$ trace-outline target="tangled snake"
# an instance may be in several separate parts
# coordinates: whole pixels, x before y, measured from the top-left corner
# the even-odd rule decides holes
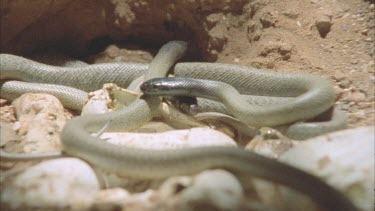
[[[76,156],[83,159],[100,168],[125,176],[148,179],[153,178],[162,178],[174,175],[191,174],[209,168],[224,168],[243,178],[254,176],[281,183],[307,194],[320,205],[330,210],[356,210],[356,208],[345,196],[317,178],[298,169],[282,163],[239,148],[221,147],[201,147],[179,150],[150,150],[119,147],[106,142],[89,134],[99,130],[110,120],[109,131],[130,131],[151,120],[161,100],[158,96],[145,95],[136,100],[125,109],[114,112],[76,117],[68,121],[61,134],[61,139],[64,153],[71,156]],[[334,96],[332,88],[329,82],[318,77],[306,74],[282,74],[233,65],[202,63],[177,63],[173,68],[175,76],[182,77],[221,81],[229,85],[224,89],[231,90],[220,96],[225,98],[226,94],[233,95],[225,99],[213,99],[222,101],[238,119],[244,111],[246,113],[241,119],[254,126],[273,126],[294,123],[312,118],[332,107]],[[187,46],[185,42],[179,41],[173,41],[163,46],[150,65],[142,64],[129,64],[119,63],[90,65],[78,68],[58,67],[41,64],[21,57],[4,54],[0,54],[1,88],[1,97],[11,100],[25,91],[51,93],[58,97],[66,107],[79,110],[87,99],[87,91],[100,89],[102,84],[112,82],[126,88],[132,81],[144,75],[144,80],[167,76],[168,71],[183,54]],[[203,99],[199,99],[199,107],[203,110],[223,110],[223,104]],[[237,100],[240,92],[247,101],[240,100],[233,106],[226,101]],[[1,157],[7,159],[7,154],[2,153]],[[344,123],[334,123],[333,128]],[[4,81],[10,79],[15,79],[21,81]],[[16,158],[9,155],[9,159]],[[254,104],[249,106],[248,101]],[[327,124],[322,127],[327,129]],[[213,85],[213,89],[219,88]]]

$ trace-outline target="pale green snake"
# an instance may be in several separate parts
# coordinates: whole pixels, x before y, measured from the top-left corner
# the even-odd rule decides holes
[[[344,196],[320,180],[298,169],[268,158],[238,148],[220,147],[203,147],[179,150],[149,150],[120,147],[108,143],[98,138],[92,137],[89,133],[96,132],[111,119],[110,131],[130,131],[150,120],[161,101],[159,97],[145,95],[125,109],[105,114],[82,116],[74,118],[67,123],[61,135],[64,153],[81,158],[100,168],[125,176],[140,178],[160,178],[176,175],[192,174],[208,168],[223,168],[229,170],[242,178],[250,176],[260,177],[284,184],[305,193],[322,206],[330,210],[356,210],[349,200]],[[256,126],[274,126],[288,124],[313,118],[331,107],[334,101],[333,90],[329,82],[319,77],[306,74],[282,74],[233,65],[202,63],[177,63],[173,69],[174,76],[222,81],[234,87],[249,100],[255,100],[257,105],[253,107],[256,111],[247,123]],[[45,92],[53,93],[60,98],[65,106],[76,109],[83,105],[88,96],[86,92],[100,89],[102,84],[110,82],[126,87],[136,78],[145,73],[145,80],[157,77],[165,77],[168,71],[182,54],[186,47],[184,42],[170,42],[163,47],[150,65],[142,64],[125,64],[121,63],[92,65],[76,68],[56,67],[42,64],[19,57],[5,54],[0,55],[1,71],[1,80],[12,79],[28,82],[49,83],[54,85],[43,85],[9,81],[2,84],[1,91],[1,97],[11,99],[23,92],[18,90],[32,88],[31,92]],[[215,109],[223,106],[214,102],[200,99],[199,105],[203,111],[207,108]],[[59,91],[58,95],[50,91],[51,87]],[[285,113],[277,109],[287,109]],[[77,89],[59,86],[66,85]],[[73,94],[75,98],[65,97]],[[271,106],[263,106],[270,103],[275,104]],[[249,95],[260,95],[254,97]],[[272,97],[262,97],[268,95]]]

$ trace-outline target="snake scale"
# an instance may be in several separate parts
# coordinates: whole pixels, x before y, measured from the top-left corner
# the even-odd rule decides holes
[[[234,65],[203,63],[178,63],[172,68],[174,64],[183,54],[187,46],[185,42],[179,41],[172,41],[163,46],[150,65],[144,64],[129,64],[119,63],[90,65],[78,68],[49,66],[20,57],[6,54],[0,54],[1,90],[1,97],[11,100],[26,90],[30,92],[45,92],[55,94],[66,107],[79,110],[87,99],[87,92],[100,89],[103,83],[115,83],[125,88],[134,80],[144,75],[145,80],[167,76],[168,70],[173,69],[174,75],[180,77],[195,78],[220,81],[232,86],[249,101],[255,102],[251,107],[257,112],[244,118],[255,118],[246,122],[255,126],[270,126],[288,124],[312,118],[317,115],[332,107],[334,96],[332,88],[329,82],[318,77],[306,74],[282,74]],[[119,147],[106,142],[89,134],[99,131],[110,120],[109,131],[130,131],[151,120],[161,100],[158,96],[145,95],[136,100],[125,109],[110,113],[75,117],[68,121],[62,132],[61,137],[64,153],[71,156],[77,156],[105,170],[125,176],[148,179],[155,178],[163,178],[174,175],[192,174],[208,168],[221,168],[229,170],[243,179],[248,180],[250,176],[259,177],[283,184],[300,191],[308,195],[321,206],[329,210],[357,210],[355,206],[342,194],[319,179],[296,168],[251,152],[239,148],[223,147],[202,147],[178,150],[150,150]],[[199,106],[203,109],[222,109],[223,104],[203,99],[199,99]],[[285,112],[278,109],[287,109]],[[239,116],[241,112],[233,115]],[[14,81],[9,80],[19,80],[24,82]]]

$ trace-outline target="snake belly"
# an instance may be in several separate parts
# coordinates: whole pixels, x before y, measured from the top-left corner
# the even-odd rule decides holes
[[[79,157],[103,169],[120,175],[138,178],[162,178],[174,175],[192,174],[208,168],[224,168],[246,179],[250,176],[260,177],[284,184],[307,194],[316,202],[329,210],[356,210],[355,206],[342,194],[315,177],[291,166],[279,162],[242,149],[225,147],[203,147],[179,150],[150,150],[119,147],[92,136],[90,133],[97,131],[110,120],[110,131],[131,131],[151,119],[160,102],[160,98],[153,96],[145,96],[133,102],[127,109],[105,114],[92,115],[76,117],[68,121],[61,135],[64,152],[70,155]],[[59,86],[64,85],[71,86],[77,89],[87,91],[98,89],[101,83],[113,82],[125,87],[129,85],[134,79],[144,74],[146,79],[165,76],[168,70],[180,56],[185,48],[183,43],[171,42],[161,49],[150,66],[142,64],[110,64],[92,65],[76,68],[64,68],[45,65],[22,58],[10,55],[0,55],[1,69],[1,80],[8,79],[14,79],[28,82],[49,83]],[[325,110],[332,105],[332,90],[326,81],[310,75],[281,74],[232,65],[200,63],[178,63],[174,68],[175,76],[198,78],[222,81],[227,83],[238,89],[241,94],[248,95],[257,94],[261,100],[264,96],[293,97],[298,96],[302,93],[311,93],[296,101],[305,100],[322,92],[327,93],[306,106],[310,108],[323,104],[317,111],[306,111],[307,115],[300,112],[296,114],[290,113],[288,117],[279,114],[271,120],[263,120],[268,124],[274,125],[288,123],[305,119]],[[311,90],[301,84],[311,80],[321,86]],[[12,83],[2,83],[1,94],[14,88]],[[250,84],[240,80],[247,77],[253,78]],[[262,120],[254,120],[256,124],[262,124]],[[71,104],[74,99],[68,99],[66,103]],[[272,82],[262,83],[270,79]],[[304,82],[297,82],[302,78]],[[228,75],[229,71],[234,73]]]

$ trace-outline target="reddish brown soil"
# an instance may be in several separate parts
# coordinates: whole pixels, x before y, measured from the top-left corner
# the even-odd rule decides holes
[[[239,64],[282,72],[307,72],[320,75],[331,80],[335,85],[339,107],[348,113],[350,127],[374,124],[374,84],[375,80],[374,59],[374,2],[359,0],[342,0],[338,1],[318,0],[303,1],[295,0],[282,1],[256,0],[249,1],[239,0],[224,1],[220,0],[213,2],[201,0],[185,0],[176,2],[169,0],[157,1],[119,0],[99,2],[63,0],[58,2],[44,1],[21,3],[17,1],[1,1],[1,52],[31,56],[46,49],[53,48],[90,61],[102,62],[117,61],[148,62],[160,46],[169,40],[180,39],[188,40],[191,44],[190,60],[196,60]],[[108,47],[111,43],[117,45]],[[106,48],[105,52],[97,55]]]

